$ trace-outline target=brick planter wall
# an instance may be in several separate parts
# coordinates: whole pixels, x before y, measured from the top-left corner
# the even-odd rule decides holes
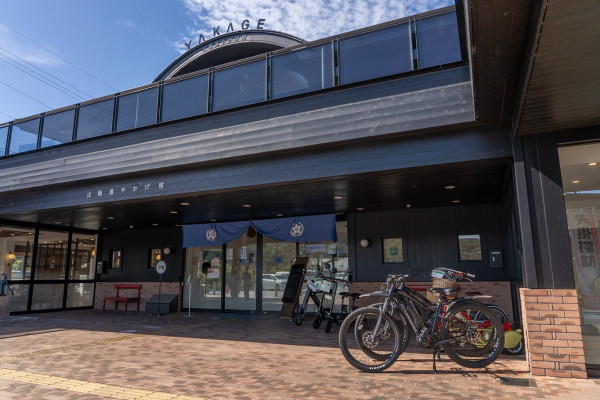
[[[512,301],[510,287],[510,282],[462,282],[456,282],[460,288],[458,292],[458,297],[464,297],[468,291],[477,291],[485,295],[491,295],[492,298],[482,301],[487,304],[494,304],[504,309],[508,315],[510,321],[514,323]],[[363,294],[375,291],[381,290],[382,282],[352,282],[349,288],[350,292],[355,292]],[[358,299],[354,305],[365,306],[373,303],[380,302],[377,298],[372,297],[370,298]],[[409,285],[431,285],[431,282],[410,282]],[[424,296],[426,292],[421,292]]]
[[[531,375],[576,378],[587,378],[581,330],[581,322],[577,294],[575,289],[570,290],[560,289],[531,289],[521,288],[520,293],[528,363]]]
[[[111,297],[115,296],[116,292],[114,285],[119,284],[127,284],[142,285],[140,306],[140,312],[145,311],[145,302],[153,295],[158,294],[159,282],[97,282],[95,295],[94,308],[102,310],[103,300],[104,297]],[[178,302],[181,302],[181,284],[178,282],[162,282],[161,287],[161,294],[175,294],[179,295]],[[128,305],[128,311],[136,311],[137,304],[130,302]],[[114,310],[114,303],[112,302],[107,302],[106,309],[109,310]],[[124,302],[119,302],[118,310],[124,310],[125,306]],[[135,291],[128,292],[122,291],[123,294],[134,293],[135,295]],[[178,305],[178,309],[180,312],[180,305]]]

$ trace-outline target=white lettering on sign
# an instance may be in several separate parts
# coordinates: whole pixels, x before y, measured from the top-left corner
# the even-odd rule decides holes
[[[133,194],[143,187],[144,191],[150,191],[154,188],[154,190],[164,190],[165,186],[165,181],[160,181],[158,182],[154,182],[138,183],[129,185],[125,185],[115,189],[114,187],[110,188],[103,188],[88,190],[85,193],[86,198],[91,199],[95,193],[97,197],[103,197],[103,195],[114,196],[119,195],[117,194],[125,195],[129,188]]]

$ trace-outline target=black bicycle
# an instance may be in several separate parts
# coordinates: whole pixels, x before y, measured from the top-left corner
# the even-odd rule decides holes
[[[431,287],[429,291],[440,296],[434,303],[405,285],[408,275],[389,275],[385,291],[371,293],[365,296],[381,296],[385,300],[379,305],[365,307],[354,311],[342,323],[339,333],[339,342],[342,353],[348,362],[359,370],[367,372],[377,372],[385,370],[393,364],[408,345],[412,330],[419,346],[433,348],[433,369],[436,374],[436,359],[441,360],[440,354],[442,350],[454,361],[462,366],[470,368],[482,368],[494,362],[501,353],[504,342],[503,326],[494,312],[477,299],[491,296],[473,296],[455,299],[455,288],[453,284],[446,287]],[[458,279],[472,279],[473,275],[449,269],[439,269],[432,272],[432,277],[442,277],[450,283]]]

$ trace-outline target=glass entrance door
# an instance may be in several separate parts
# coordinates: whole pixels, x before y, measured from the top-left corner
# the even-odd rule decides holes
[[[265,311],[280,311],[282,306],[282,298],[287,282],[291,266],[293,265],[296,258],[296,242],[283,242],[264,237],[263,242],[263,257],[262,286],[262,309]]]
[[[256,287],[257,265],[257,233],[251,228],[240,237],[226,245],[226,269],[225,310],[248,311],[256,311]]]
[[[185,276],[184,280],[185,284],[183,294],[183,308],[196,308],[221,310],[221,291],[223,275],[223,267],[222,246],[215,247],[196,247],[187,249],[186,259],[187,259]]]

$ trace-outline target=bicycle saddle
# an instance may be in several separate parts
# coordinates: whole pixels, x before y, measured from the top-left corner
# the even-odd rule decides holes
[[[431,293],[440,294],[447,296],[455,292],[455,288],[453,287],[439,287],[433,288],[433,287],[428,289]]]
[[[342,292],[338,294],[341,296],[343,297],[341,298],[345,298],[349,296],[350,294],[347,292]]]
[[[361,294],[359,293],[351,293],[350,295],[353,300],[355,300],[361,296]]]

